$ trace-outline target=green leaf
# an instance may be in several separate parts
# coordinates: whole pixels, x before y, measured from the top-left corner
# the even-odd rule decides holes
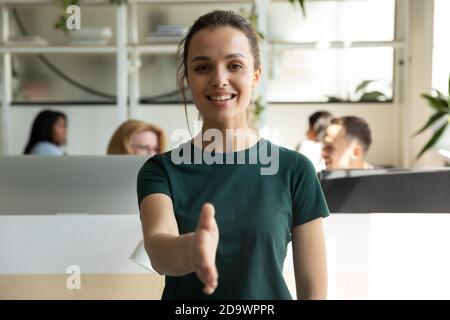
[[[416,161],[417,160],[428,150],[436,144],[439,139],[442,135],[449,124],[449,123],[447,120],[434,134],[432,137],[422,149],[416,157]]]
[[[445,100],[446,100],[446,97],[443,93],[436,89],[433,89],[433,90],[436,94],[438,99],[439,98]]]
[[[383,101],[387,100],[387,98],[384,93],[383,93],[379,91],[373,91],[371,92],[367,92],[362,95],[359,100],[360,101],[368,102],[369,101]]]
[[[70,32],[69,31],[66,24],[67,19],[67,15],[61,15],[58,19],[54,24],[54,28],[58,30],[58,29],[66,33]]]
[[[364,80],[366,81],[362,81],[357,87],[355,91],[355,93],[359,93],[358,92],[363,90],[371,83],[375,81],[376,80]]]
[[[300,7],[302,11],[304,19],[305,17],[306,19],[306,11],[305,7],[304,0],[288,0],[294,7],[294,9],[297,3]]]
[[[59,1],[61,5],[66,8],[67,7],[71,5],[79,5],[79,0],[59,0],[58,3]]]
[[[304,0],[298,0],[299,3],[303,13],[304,18],[306,18],[306,10],[304,2]]]
[[[434,115],[430,117],[426,124],[419,130],[412,135],[415,136],[421,133],[431,126],[434,123],[438,120],[442,118],[442,117],[446,115],[446,113],[444,112],[438,112],[434,114]]]
[[[344,102],[345,100],[341,98],[333,96],[326,96],[328,100],[326,101],[329,102],[333,102],[331,103],[335,102],[333,103],[338,102]]]
[[[428,102],[430,106],[434,108],[436,111],[449,113],[450,111],[449,102],[444,99],[438,97],[434,97],[430,95],[426,94],[422,94],[421,96],[425,98]]]

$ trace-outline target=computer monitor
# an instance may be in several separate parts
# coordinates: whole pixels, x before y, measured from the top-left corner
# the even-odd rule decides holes
[[[139,214],[136,190],[136,180],[139,169],[148,158],[147,156],[135,156],[121,155],[119,156],[65,156],[61,157],[37,156],[12,156],[0,157],[0,215],[19,214]]]
[[[392,169],[324,171],[320,175],[321,185],[331,212],[336,213],[450,213],[450,168],[440,169]]]

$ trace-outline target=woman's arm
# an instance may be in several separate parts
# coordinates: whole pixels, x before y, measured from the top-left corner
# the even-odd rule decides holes
[[[297,299],[307,300],[320,299],[326,299],[327,295],[327,275],[326,256],[325,243],[323,231],[322,218],[319,218],[298,226],[293,229],[293,235],[292,244],[294,268],[295,274],[297,295]]]
[[[204,293],[211,294],[217,286],[217,270],[215,264],[215,257],[218,241],[218,230],[216,222],[214,218],[214,207],[210,204],[205,204],[202,209],[198,225],[195,232],[188,233],[180,236],[173,208],[173,204],[171,198],[164,194],[151,194],[142,200],[140,208],[141,212],[142,227],[144,236],[144,245],[150,259],[153,268],[160,274],[175,276],[181,276],[195,271],[199,279],[205,284]]]

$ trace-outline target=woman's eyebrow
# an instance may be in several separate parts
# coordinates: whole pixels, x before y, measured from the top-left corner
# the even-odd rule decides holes
[[[194,57],[191,61],[191,62],[202,61],[210,61],[211,59],[205,56],[198,56]]]
[[[191,62],[204,61],[211,61],[211,59],[209,57],[205,56],[195,56],[191,61]],[[245,56],[243,54],[237,53],[233,53],[225,56],[226,59],[231,59],[240,57],[245,59]]]
[[[234,54],[229,54],[224,57],[227,59],[231,59],[240,57],[245,59],[245,56],[243,54],[237,53],[232,53]]]

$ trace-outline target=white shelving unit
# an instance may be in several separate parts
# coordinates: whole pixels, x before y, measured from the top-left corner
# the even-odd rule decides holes
[[[116,120],[118,125],[127,119],[128,78],[127,17],[127,6],[123,5],[117,6],[116,13],[116,23],[117,29],[115,46],[13,46],[4,44],[9,37],[10,33],[9,26],[9,12],[11,7],[27,5],[56,4],[52,1],[44,0],[27,1],[23,0],[7,1],[0,1],[1,9],[2,44],[0,47],[0,53],[2,56],[2,62],[0,71],[1,75],[1,94],[2,100],[1,111],[2,117],[1,130],[3,153],[5,156],[11,154],[11,129],[10,125],[11,91],[11,76],[12,72],[11,63],[11,54],[43,54],[47,53],[68,54],[116,54],[116,59],[117,80],[116,89],[117,103]],[[106,5],[109,3],[104,0],[101,1],[96,0],[92,1],[82,1],[81,4],[98,5]]]
[[[34,5],[58,5],[52,0],[0,0],[1,24],[1,39],[0,52],[1,58],[0,71],[1,119],[2,155],[11,155],[11,131],[10,120],[12,96],[11,85],[12,78],[11,54],[114,54],[116,58],[116,119],[117,125],[128,119],[136,116],[140,98],[140,92],[139,69],[141,65],[141,55],[158,55],[175,54],[177,47],[175,43],[143,45],[139,43],[138,16],[138,7],[147,4],[178,4],[182,5],[193,4],[224,4],[224,1],[214,0],[128,0],[127,4],[116,5],[116,44],[112,46],[13,46],[4,44],[10,35],[9,25],[10,7],[16,7]],[[266,11],[262,8],[271,0],[227,0],[226,4],[255,3],[260,14]],[[105,5],[114,6],[107,0],[96,0],[86,1],[81,0],[80,5]],[[265,92],[266,82],[263,78],[259,92]],[[260,19],[265,23],[260,25],[260,30],[265,31],[266,19]]]

